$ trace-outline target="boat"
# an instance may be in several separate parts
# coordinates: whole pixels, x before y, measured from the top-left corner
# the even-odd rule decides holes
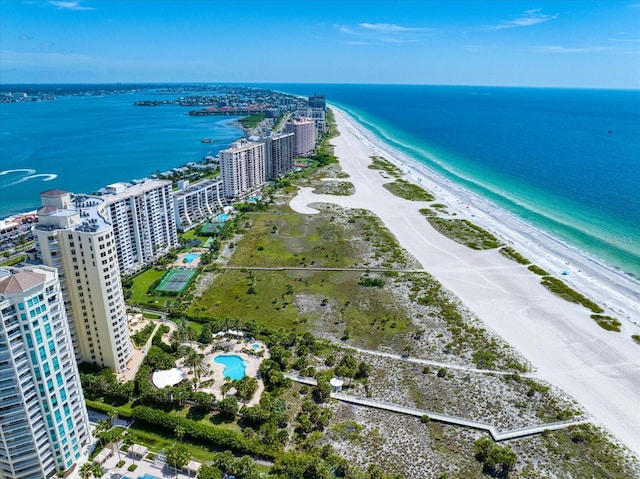
[[[215,142],[215,139],[209,138],[203,138],[202,140],[201,138],[201,143],[211,143]]]

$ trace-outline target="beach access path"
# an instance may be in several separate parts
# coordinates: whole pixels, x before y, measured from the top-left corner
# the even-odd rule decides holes
[[[311,188],[301,188],[289,205],[296,211],[305,214],[313,214],[318,211],[310,206],[314,203],[332,203],[348,208],[363,208],[376,214],[396,237],[400,245],[416,258],[422,266],[452,292],[492,330],[518,350],[535,368],[537,377],[547,380],[572,396],[586,409],[595,423],[602,425],[636,453],[640,455],[640,347],[631,340],[631,334],[640,334],[637,324],[637,307],[629,297],[633,290],[614,298],[631,320],[625,320],[622,333],[608,332],[602,329],[589,317],[590,311],[578,305],[564,301],[541,286],[539,277],[494,250],[475,251],[451,240],[434,230],[419,210],[429,205],[424,202],[413,202],[397,197],[384,188],[383,184],[394,180],[382,176],[379,171],[367,168],[373,155],[381,156],[403,168],[408,179],[424,186],[436,195],[436,200],[447,205],[449,212],[460,212],[458,217],[469,217],[468,202],[457,187],[450,187],[441,177],[431,182],[425,171],[412,169],[415,165],[405,161],[402,154],[379,141],[340,110],[333,107],[340,136],[331,140],[342,168],[355,188],[355,194],[348,196],[322,195],[314,194]],[[506,215],[493,204],[476,201],[471,212],[479,225],[500,233],[501,239],[543,268],[550,259],[534,255],[527,243],[545,244],[547,253],[555,251],[551,238],[544,235],[534,238],[524,236],[521,229],[510,235],[507,226],[494,219]],[[614,295],[604,286],[605,298],[589,294],[597,302],[606,305]],[[569,260],[578,262],[585,259],[577,253]],[[596,285],[599,277],[593,274],[588,280]]]

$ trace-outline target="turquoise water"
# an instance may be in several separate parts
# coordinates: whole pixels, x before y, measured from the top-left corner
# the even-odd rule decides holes
[[[184,255],[184,260],[186,263],[190,263],[197,259],[201,256],[199,253],[188,253]]]
[[[254,350],[256,350],[260,348],[260,345],[258,344],[254,344],[250,347]]]
[[[640,275],[640,91],[425,86],[409,85],[284,85],[265,85],[281,91],[308,96],[314,92],[322,93],[382,140],[440,174],[490,200],[533,225],[631,274]],[[30,102],[0,105],[0,217],[38,207],[40,191],[53,188],[90,193],[110,183],[144,177],[158,170],[163,171],[220,151],[243,134],[233,123],[236,118],[192,117],[183,114],[190,108],[177,106],[135,107],[133,101],[150,97],[131,93],[97,97],[69,96],[50,102]],[[179,95],[153,95],[153,99],[173,99]],[[202,137],[215,138],[215,144],[202,145]]]
[[[217,216],[216,216],[214,221],[219,222],[223,222],[228,220],[229,216],[230,215],[225,213]]]
[[[244,134],[235,124],[239,117],[189,116],[185,114],[194,108],[171,105],[152,107],[138,107],[132,104],[137,100],[174,99],[181,95],[158,95],[139,93],[126,93],[101,96],[60,96],[55,101],[12,103],[0,103],[0,219],[13,214],[34,209],[40,205],[39,192],[54,188],[80,193],[91,193],[111,183],[145,177],[157,171],[161,172],[191,162],[198,162],[208,155],[214,155]],[[216,139],[214,144],[200,143],[203,137]]]
[[[214,362],[225,365],[223,372],[223,377],[232,379],[233,380],[239,380],[245,377],[246,362],[240,357],[236,355],[223,355],[217,356],[214,360]]]
[[[268,85],[273,89],[303,95],[310,90],[324,93],[329,101],[338,105],[380,139],[436,172],[493,202],[535,226],[623,271],[640,277],[640,110],[640,91],[429,86],[409,85],[306,85]]]

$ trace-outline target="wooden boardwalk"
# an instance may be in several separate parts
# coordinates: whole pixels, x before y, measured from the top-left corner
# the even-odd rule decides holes
[[[384,410],[419,417],[428,416],[430,420],[481,430],[488,432],[495,441],[502,441],[519,438],[541,433],[547,430],[556,430],[588,422],[585,418],[535,425],[501,432],[497,430],[494,425],[482,422],[459,417],[416,408],[386,403],[365,398],[357,397],[342,393],[336,393],[332,392],[330,397],[339,401],[366,407]],[[286,377],[294,381],[304,384],[316,386],[317,382],[315,378],[307,377],[286,373]]]

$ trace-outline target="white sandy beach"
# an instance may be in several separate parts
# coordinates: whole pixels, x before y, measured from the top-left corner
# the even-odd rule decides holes
[[[353,196],[318,195],[304,187],[291,202],[293,210],[309,214],[316,212],[307,205],[317,202],[332,203],[349,208],[363,208],[371,211],[381,219],[403,247],[420,261],[422,265],[494,331],[531,361],[537,376],[559,387],[572,396],[588,411],[594,423],[602,425],[636,453],[640,455],[640,346],[632,341],[631,334],[640,334],[640,283],[517,219],[503,210],[437,175],[401,153],[384,144],[357,124],[343,112],[333,107],[340,136],[332,140],[342,168],[356,188]],[[375,154],[393,162],[407,172],[407,178],[433,192],[438,202],[446,204],[449,212],[456,212],[458,218],[468,218],[493,233],[533,262],[566,282],[604,307],[607,313],[623,322],[622,333],[604,331],[592,320],[587,309],[560,299],[540,285],[539,278],[524,267],[504,257],[496,250],[476,251],[454,242],[434,230],[419,211],[427,203],[407,201],[391,194],[381,185],[392,180],[383,178],[379,171],[366,168]],[[560,275],[565,269],[570,275]]]

